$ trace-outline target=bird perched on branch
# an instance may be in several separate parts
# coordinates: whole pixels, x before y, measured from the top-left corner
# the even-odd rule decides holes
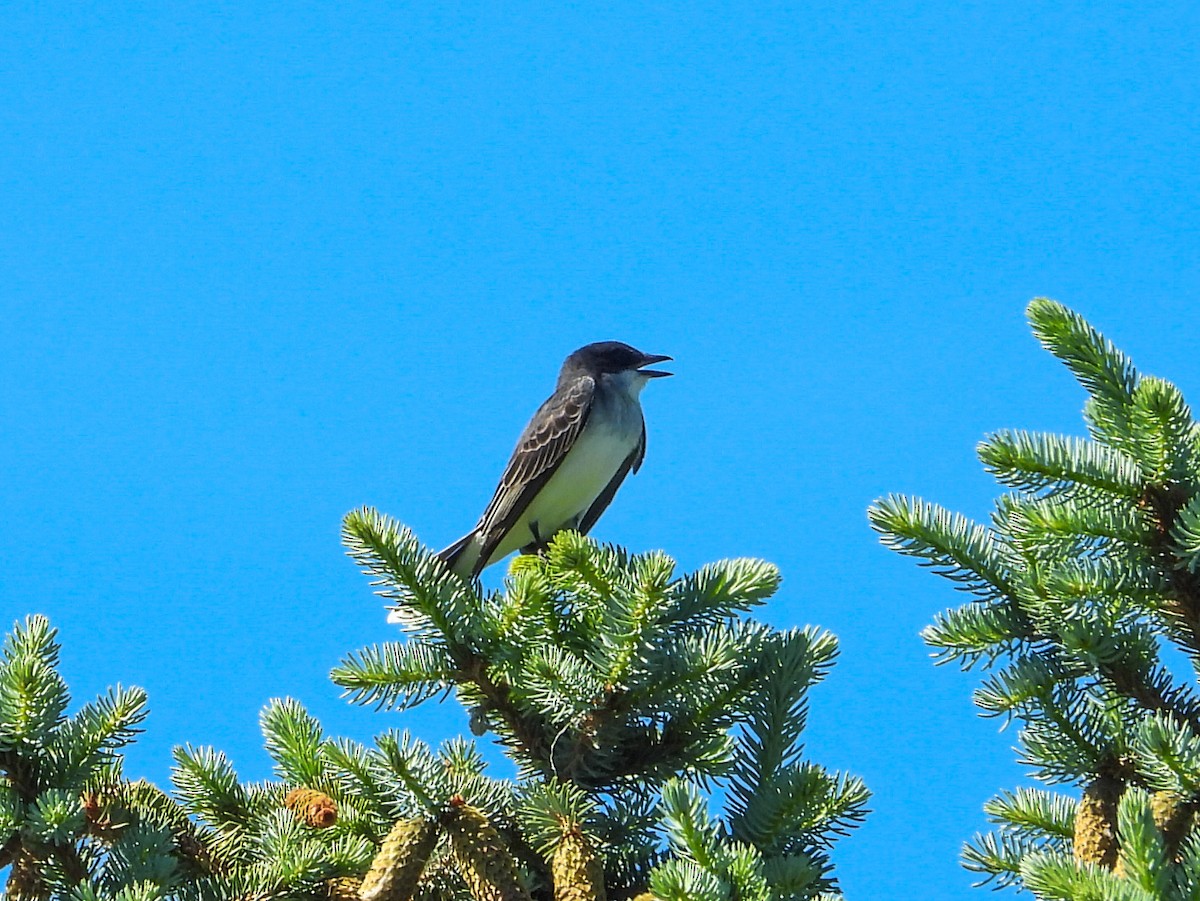
[[[639,395],[649,380],[672,374],[643,367],[673,359],[669,356],[646,354],[626,344],[612,341],[589,344],[569,355],[563,363],[555,390],[526,425],[491,501],[473,530],[439,553],[453,571],[463,578],[476,578],[484,568],[517,551],[536,553],[560,530],[571,528],[587,533],[608,506],[628,473],[640,469],[646,449],[646,430]]]

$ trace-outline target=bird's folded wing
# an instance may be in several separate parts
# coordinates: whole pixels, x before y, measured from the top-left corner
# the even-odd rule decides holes
[[[524,431],[507,465],[495,494],[481,518],[476,530],[483,543],[481,559],[486,561],[502,539],[516,523],[537,494],[561,464],[585,425],[592,408],[595,384],[591,377],[584,377],[575,381],[569,390],[561,394],[557,392],[543,404]]]

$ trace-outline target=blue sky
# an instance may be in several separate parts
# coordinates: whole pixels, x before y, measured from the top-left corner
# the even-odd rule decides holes
[[[62,630],[65,672],[79,702],[119,681],[149,690],[152,714],[128,770],[165,781],[173,744],[216,744],[249,779],[268,775],[256,715],[271,696],[297,696],[335,733],[363,738],[401,724],[434,742],[466,726],[455,706],[384,715],[343,703],[326,673],[349,650],[394,637],[375,598],[338,545],[340,516],[360,504],[379,506],[438,548],[464,532],[481,512],[521,426],[550,389],[563,355],[589,340],[618,339],[676,358],[676,377],[646,390],[649,454],[594,533],[635,549],[664,548],[689,569],[724,556],[756,555],[780,564],[786,584],[763,616],[778,626],[818,623],[840,635],[843,659],[816,695],[806,748],[817,762],[862,774],[874,792],[874,816],[835,853],[844,889],[853,897],[983,898],[956,861],[960,842],[983,825],[982,802],[1023,779],[1010,734],[975,716],[969,700],[976,677],[933,667],[917,632],[961,595],[877,545],[863,511],[877,495],[912,492],[982,517],[996,491],[972,455],[984,433],[1009,426],[1079,434],[1082,392],[1030,336],[1021,314],[1031,296],[1050,295],[1083,312],[1147,370],[1200,397],[1194,328],[1200,284],[1196,4],[714,4],[693,2],[590,7],[526,4],[8,4],[0,40],[0,516],[0,619],[45,611]]]

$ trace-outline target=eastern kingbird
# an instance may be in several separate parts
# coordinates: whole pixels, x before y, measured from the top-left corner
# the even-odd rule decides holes
[[[519,549],[530,554],[544,547],[554,534],[567,527],[587,533],[610,503],[629,471],[638,472],[645,454],[646,434],[639,394],[650,379],[672,374],[642,367],[673,359],[664,355],[649,355],[621,342],[597,342],[574,351],[563,363],[554,392],[538,409],[520,437],[492,499],[474,529],[439,554],[452,570],[462,578],[476,578],[483,569]]]

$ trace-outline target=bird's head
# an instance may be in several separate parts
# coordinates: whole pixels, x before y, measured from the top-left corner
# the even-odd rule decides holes
[[[647,354],[623,342],[607,341],[589,344],[573,352],[563,364],[560,380],[571,378],[582,372],[597,378],[605,375],[614,376],[623,375],[641,384],[653,378],[671,376],[670,372],[643,368],[652,364],[672,360],[671,356]]]

